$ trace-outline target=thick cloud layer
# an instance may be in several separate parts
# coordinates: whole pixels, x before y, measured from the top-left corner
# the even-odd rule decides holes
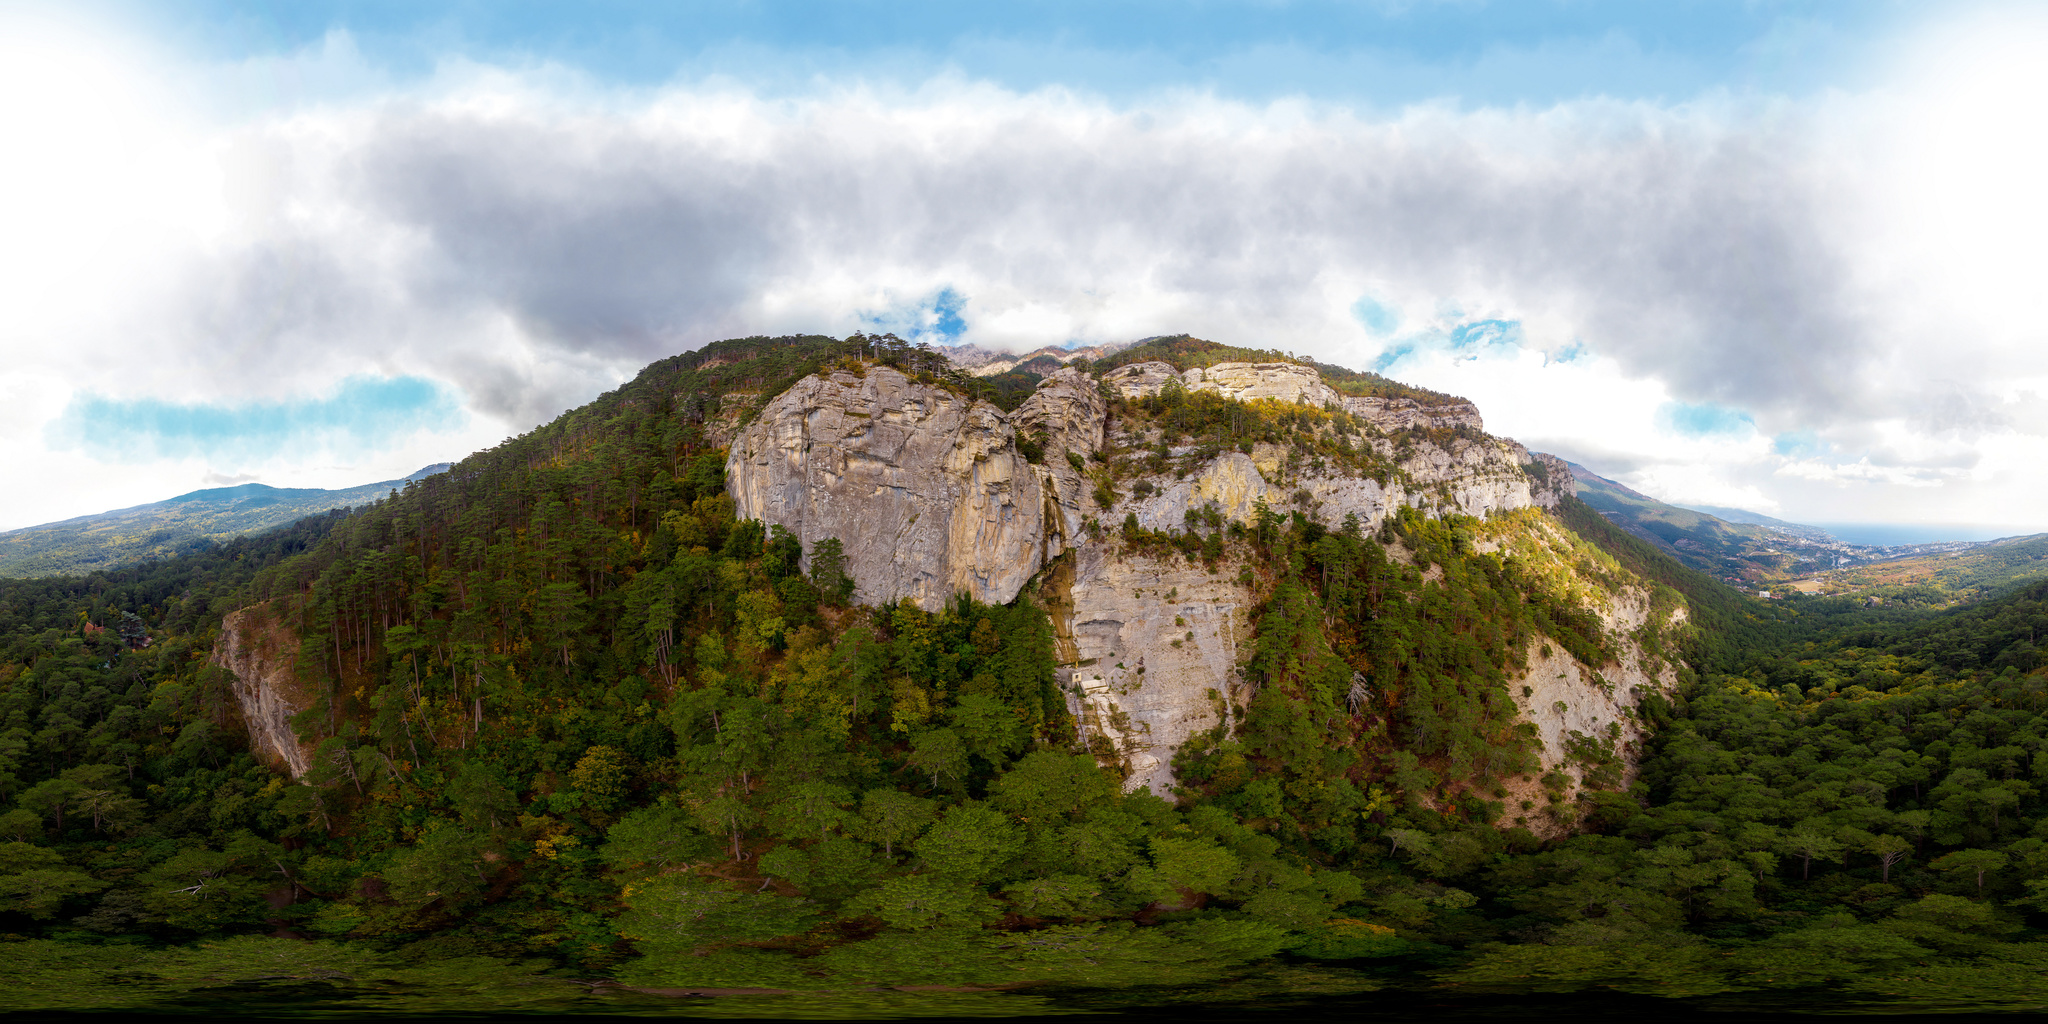
[[[107,285],[118,297],[99,312],[15,314],[64,345],[20,346],[12,387],[36,375],[104,400],[239,404],[319,399],[351,375],[438,379],[463,395],[477,437],[536,423],[609,387],[647,361],[721,337],[912,322],[942,294],[966,325],[952,340],[1015,348],[1183,331],[1425,377],[1430,385],[1492,395],[1491,419],[1535,443],[1601,457],[1694,494],[1775,506],[1772,490],[1855,479],[1911,486],[1976,473],[1984,436],[2038,433],[2047,417],[2025,384],[2048,375],[2033,328],[1957,305],[1954,279],[1930,280],[1910,220],[1883,208],[1920,201],[1887,185],[1884,161],[1902,144],[1879,127],[1912,104],[1896,97],[1834,97],[1803,103],[1711,99],[1678,106],[1591,101],[1531,111],[1421,107],[1381,117],[1293,102],[1254,106],[1197,96],[1135,105],[942,81],[915,92],[827,91],[796,101],[693,86],[626,94],[485,67],[454,82],[194,134],[191,148],[219,167],[215,196],[170,192],[157,206],[213,206],[193,230],[152,238],[153,263]],[[1607,429],[1542,402],[1546,388],[1575,403],[1605,395],[1635,418]]]
[[[220,254],[207,304],[184,314],[187,327],[261,347],[280,334],[349,348],[397,323],[499,316],[521,349],[514,360],[459,336],[440,343],[464,358],[442,364],[492,412],[534,416],[563,396],[518,397],[495,383],[509,362],[636,363],[725,334],[774,329],[843,329],[860,313],[950,287],[966,297],[970,340],[1021,345],[1183,330],[1357,359],[1369,342],[1349,310],[1367,292],[1422,308],[1447,297],[1499,307],[1526,321],[1570,323],[1574,339],[1685,396],[1817,419],[1852,411],[1871,388],[1861,369],[1870,338],[1843,254],[1829,249],[1830,225],[1798,118],[1755,112],[1595,105],[1525,114],[1420,111],[1379,123],[1336,112],[1198,102],[1163,110],[1119,111],[1055,95],[986,94],[944,102],[891,104],[861,94],[782,106],[715,94],[673,93],[639,110],[569,111],[537,103],[388,103],[331,124],[310,118],[252,130],[242,147],[277,166],[276,213]]]

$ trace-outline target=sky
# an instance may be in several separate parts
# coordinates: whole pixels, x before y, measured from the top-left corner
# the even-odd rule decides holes
[[[937,343],[1020,349],[1180,333],[1311,356],[1474,399],[1490,428],[1672,502],[1740,507],[1794,521],[2048,530],[2048,330],[2038,309],[2048,232],[2048,6],[2013,4],[1409,0],[1081,3],[122,3],[0,4],[0,477],[0,530],[236,483],[336,487],[388,479],[495,444],[613,388],[649,361],[729,336],[887,329]]]

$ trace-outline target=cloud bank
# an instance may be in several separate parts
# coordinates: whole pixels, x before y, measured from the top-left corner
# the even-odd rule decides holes
[[[1384,122],[1289,103],[1257,108],[1197,97],[1169,107],[1122,110],[1056,92],[1021,95],[965,86],[892,99],[859,92],[784,104],[731,94],[670,90],[635,109],[573,109],[521,94],[470,94],[438,102],[393,100],[335,117],[303,116],[238,132],[225,158],[266,202],[238,212],[232,232],[188,277],[163,320],[174,350],[226,344],[266,378],[293,374],[287,363],[426,358],[495,414],[528,418],[557,410],[567,395],[528,392],[539,365],[580,384],[599,366],[631,366],[714,337],[765,330],[840,329],[945,288],[960,296],[965,340],[1002,345],[1111,340],[1178,328],[1355,360],[1376,351],[1351,309],[1365,296],[1429,318],[1447,298],[1542,325],[1537,344],[1580,342],[1690,399],[1813,418],[1854,410],[1873,385],[1860,358],[1873,332],[1850,265],[1828,244],[1830,211],[1806,123],[1776,111],[1585,104],[1528,113],[1418,109]],[[438,344],[419,337],[425,323],[441,325]]]
[[[1929,166],[1897,126],[1923,94],[1834,96],[1803,102],[1717,96],[1675,105],[1591,100],[1529,110],[1417,106],[1379,117],[1301,100],[1249,105],[1200,93],[1121,104],[1053,88],[1026,93],[944,78],[914,90],[830,86],[792,100],[707,84],[611,91],[562,69],[459,65],[421,86],[191,132],[186,146],[215,171],[159,199],[204,212],[147,238],[153,259],[95,281],[121,297],[89,314],[4,314],[16,369],[98,396],[87,409],[111,432],[149,402],[268,409],[315,401],[351,375],[439,380],[461,395],[478,431],[524,429],[592,396],[652,359],[726,336],[922,324],[959,341],[1014,348],[1184,332],[1369,367],[1480,399],[1492,425],[1676,497],[1782,508],[1884,484],[1887,495],[2005,477],[1999,437],[2026,451],[2043,433],[2044,348],[2029,318],[1973,294],[1971,268],[2040,257],[2000,240],[2025,223],[1960,223],[1941,181],[1899,186]],[[1943,129],[1951,165],[1984,140]],[[68,344],[30,348],[29,325]],[[1949,243],[1932,257],[1924,213]],[[126,220],[109,230],[117,245],[141,231]]]

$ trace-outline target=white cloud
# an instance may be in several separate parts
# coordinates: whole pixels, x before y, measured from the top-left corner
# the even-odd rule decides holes
[[[1827,517],[1897,499],[1901,511],[1940,512],[1908,491],[1983,502],[2022,494],[2008,456],[2007,436],[2038,424],[2048,359],[2025,299],[2041,272],[2037,77],[2026,33],[1986,53],[1942,36],[1886,92],[1795,102],[1711,96],[1673,106],[1594,100],[1541,109],[1414,108],[1379,116],[1297,100],[1253,105],[1193,93],[1119,105],[1055,89],[1023,94],[942,77],[912,91],[832,85],[778,99],[717,85],[617,91],[559,66],[501,67],[451,60],[428,82],[394,87],[339,34],[301,54],[195,69],[55,29],[14,72],[0,118],[40,144],[0,190],[23,227],[0,242],[3,391],[40,397],[0,415],[10,474],[55,472],[38,433],[73,392],[231,404],[316,395],[349,374],[428,376],[460,388],[472,414],[461,432],[424,435],[349,467],[156,465],[112,484],[81,475],[0,511],[0,527],[157,497],[166,480],[245,475],[351,484],[342,472],[396,475],[527,427],[592,396],[656,357],[729,335],[848,330],[949,288],[962,298],[967,341],[1017,347],[1184,331],[1362,366],[1396,345],[1423,342],[1394,372],[1479,399],[1491,425],[1670,497]],[[1716,405],[1750,416],[1754,429],[1691,438],[1658,419],[1672,402]],[[1519,340],[1456,351],[1430,339],[1483,316],[1519,322]],[[231,104],[220,93],[302,70],[312,98]],[[1401,321],[1390,336],[1366,329],[1352,311],[1368,295]],[[1771,435],[1808,431],[1821,448],[1795,457],[1776,454]],[[211,95],[156,89],[159,80],[210,82]]]

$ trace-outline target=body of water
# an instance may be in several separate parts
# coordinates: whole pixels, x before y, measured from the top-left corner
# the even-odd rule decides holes
[[[1845,523],[1814,522],[1805,524],[1825,530],[1842,541],[1855,544],[1889,546],[1959,541],[1983,541],[2048,532],[2048,527],[2016,525],[1880,523]]]

